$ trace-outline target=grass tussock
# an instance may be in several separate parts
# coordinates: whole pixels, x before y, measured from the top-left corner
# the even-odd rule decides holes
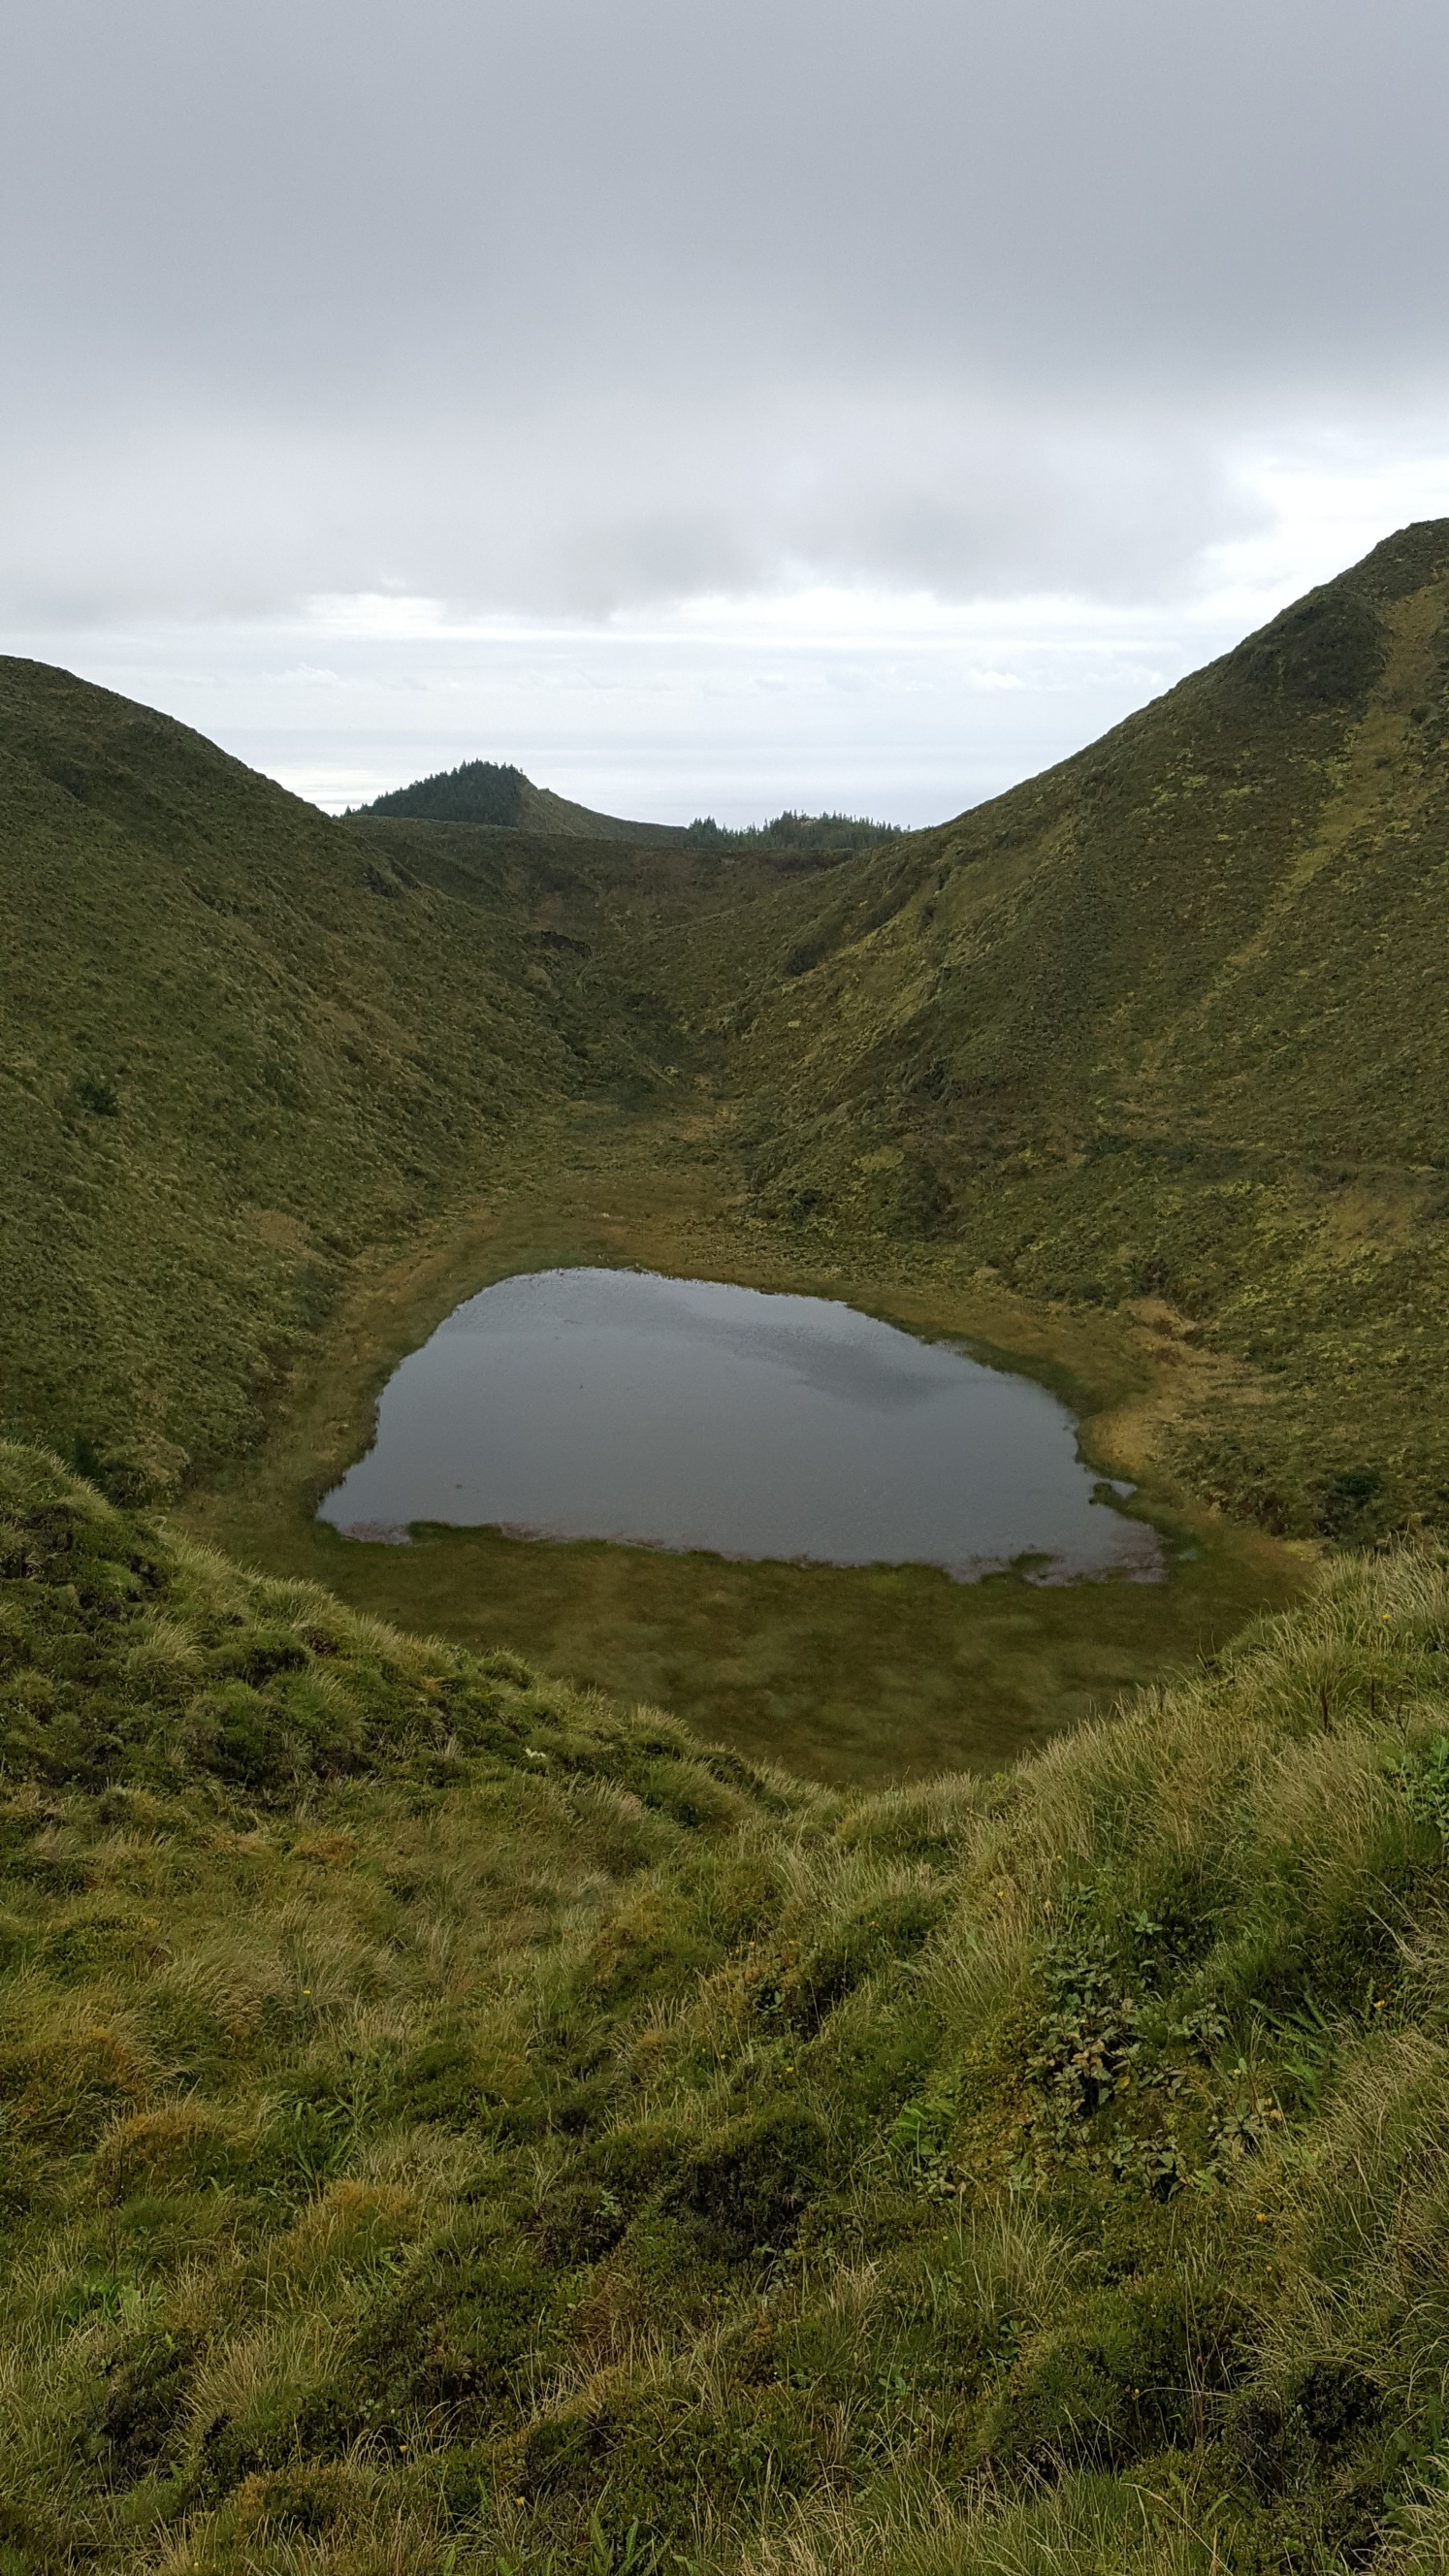
[[[991,1778],[943,1778],[868,1796],[820,1792],[696,1743],[675,1724],[353,1616],[312,1586],[252,1578],[110,1503],[33,1450],[3,1453],[0,2091],[7,2349],[0,2375],[0,2567],[156,2570],[721,2571],[721,2576],[814,2576],[823,2570],[1273,2576],[1357,2566],[1412,2576],[1439,2563],[1449,2358],[1449,1691],[1449,1569],[1430,1551],[1337,1562],[1304,1609],[1265,1624],[1192,1679]]]

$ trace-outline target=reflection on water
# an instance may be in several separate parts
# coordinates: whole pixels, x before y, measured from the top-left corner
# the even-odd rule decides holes
[[[1035,1556],[1041,1580],[1116,1573],[1156,1580],[1162,1560],[1154,1532],[1120,1513],[1077,1457],[1071,1415],[1044,1389],[829,1301],[623,1271],[577,1269],[511,1277],[467,1301],[397,1371],[381,1398],[376,1443],[320,1506],[322,1516],[352,1536],[402,1537],[411,1521],[498,1526],[534,1536],[600,1538],[753,1558],[935,1563],[963,1580]]]

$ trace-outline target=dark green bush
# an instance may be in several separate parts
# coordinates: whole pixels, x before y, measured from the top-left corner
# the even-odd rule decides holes
[[[547,2348],[550,2283],[531,2250],[489,2224],[475,2237],[464,2228],[422,2251],[394,2292],[380,2300],[354,2338],[337,2387],[347,2395],[358,2429],[405,2428],[417,2416],[429,2416],[463,2432],[479,2432],[504,2415],[520,2393],[520,2375],[529,2356]]]
[[[1229,2392],[1241,2368],[1239,2317],[1229,2301],[1188,2295],[1181,2280],[1158,2278],[1098,2292],[1076,2302],[1060,2324],[1032,2338],[1011,2378],[1010,2392],[989,2425],[989,2447],[999,2460],[1032,2460],[1042,2465],[1117,2467],[1187,2443],[1206,2423],[1209,2402]]]
[[[159,2330],[146,2330],[128,2339],[114,2354],[107,2368],[107,2383],[87,2439],[114,2484],[126,2487],[164,2467],[174,2455],[197,2352],[196,2339]]]
[[[818,2119],[804,2109],[788,2103],[734,2123],[713,2145],[691,2157],[670,2194],[670,2204],[685,2218],[704,2253],[733,2263],[777,2253],[791,2241],[811,2200],[823,2189],[827,2178],[826,2140]]]

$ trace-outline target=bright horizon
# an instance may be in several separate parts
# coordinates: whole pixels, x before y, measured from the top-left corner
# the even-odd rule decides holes
[[[509,759],[558,793],[643,820],[757,822],[784,807],[842,807],[910,825],[944,818],[1077,749],[1409,519],[1449,512],[1449,280],[1437,117],[1449,70],[1449,23],[1424,0],[1391,0],[1371,17],[1341,0],[1236,0],[1166,16],[1148,0],[1029,0],[1012,12],[949,0],[789,0],[690,13],[624,0],[604,18],[575,0],[510,12],[497,0],[362,0],[339,50],[326,0],[258,0],[242,20],[144,0],[120,22],[96,0],[60,0],[19,27],[0,122],[10,387],[0,435],[0,650],[36,656],[167,710],[331,811],[469,758]],[[476,150],[478,106],[501,95],[528,103]]]

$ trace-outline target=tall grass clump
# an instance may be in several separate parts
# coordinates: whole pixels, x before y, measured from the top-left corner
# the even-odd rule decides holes
[[[40,1452],[3,1452],[0,2086],[7,2347],[0,2387],[0,2566],[157,2570],[693,2568],[803,2576],[818,2569],[1264,2571],[1369,2567],[1407,2576],[1436,2563],[1449,2365],[1449,2011],[1449,1571],[1431,1549],[1334,1562],[1302,1610],[1262,1624],[1211,1665],[1005,1773],[854,1796],[810,1791],[695,1742],[674,1723],[355,1618],[314,1587],[250,1577],[111,1503]]]

